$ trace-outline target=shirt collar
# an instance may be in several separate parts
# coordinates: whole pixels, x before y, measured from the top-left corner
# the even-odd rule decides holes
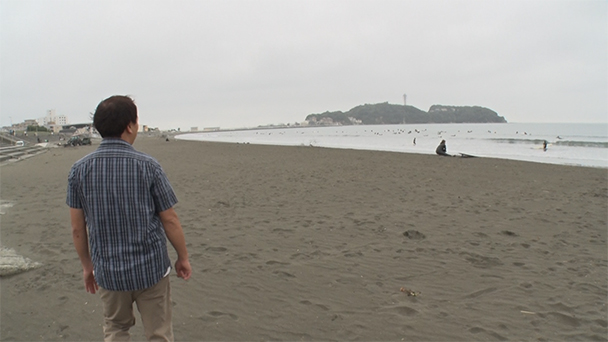
[[[103,138],[102,143],[101,141],[100,147],[119,147],[117,146],[124,147],[128,147],[126,148],[134,149],[132,145],[125,141],[119,138]]]

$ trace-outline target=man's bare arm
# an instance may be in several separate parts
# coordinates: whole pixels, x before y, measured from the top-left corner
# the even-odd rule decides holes
[[[185,238],[181,224],[178,218],[177,214],[173,208],[171,208],[159,213],[160,218],[165,230],[166,235],[172,245],[177,252],[178,258],[175,264],[176,271],[179,277],[183,278],[185,280],[189,279],[192,271],[190,266],[188,252],[186,246]]]
[[[71,223],[72,229],[72,234],[74,245],[81,262],[83,270],[83,277],[85,285],[85,289],[89,292],[93,294],[98,290],[98,285],[95,280],[93,272],[93,266],[89,250],[88,237],[86,227],[86,223],[83,210],[81,209],[70,208]]]

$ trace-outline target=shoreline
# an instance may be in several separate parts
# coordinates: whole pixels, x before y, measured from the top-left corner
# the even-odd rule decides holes
[[[410,155],[422,155],[438,157],[435,152],[429,151],[417,153],[410,151],[401,151],[385,150],[367,149],[348,147],[338,147],[316,146],[294,145],[285,145],[257,143],[249,143],[251,142],[244,143],[238,142],[216,141],[193,140],[183,139],[177,139],[173,136],[175,140],[189,141],[201,143],[229,144],[242,145],[273,146],[291,147],[314,148],[322,148],[340,150],[367,151],[369,152],[392,153],[396,153]],[[472,156],[464,153],[451,154],[452,157],[457,157],[460,155],[467,155],[475,158],[494,159],[498,160],[522,162],[534,163],[546,165],[554,165],[576,167],[599,169],[604,170],[608,170],[608,166],[590,165],[586,165],[571,163],[562,163],[546,162],[534,160],[517,159],[481,156],[476,155]]]
[[[549,164],[578,166],[608,169],[608,146],[607,137],[592,135],[602,127],[596,127],[586,133],[587,126],[569,128],[560,124],[553,124],[548,127],[541,125],[499,124],[436,124],[412,125],[388,125],[307,127],[315,130],[294,128],[288,129],[269,129],[237,131],[187,132],[174,135],[177,140],[191,139],[197,141],[289,146],[306,146],[398,152],[402,153],[433,154],[439,141],[443,139],[448,141],[448,153],[473,155],[478,157],[529,161]],[[550,142],[548,151],[542,151],[543,140]],[[412,138],[416,138],[417,144],[411,145]],[[591,134],[589,137],[576,134]]]

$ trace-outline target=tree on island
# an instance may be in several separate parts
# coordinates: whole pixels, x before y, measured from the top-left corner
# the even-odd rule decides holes
[[[311,114],[306,117],[306,121],[311,125],[348,125],[361,124],[365,125],[388,124],[435,123],[507,123],[504,117],[500,116],[495,112],[487,108],[476,106],[452,106],[432,105],[427,113],[413,106],[390,104],[386,102],[377,104],[366,104],[355,107],[346,112],[339,111],[333,112],[328,111],[320,114]]]

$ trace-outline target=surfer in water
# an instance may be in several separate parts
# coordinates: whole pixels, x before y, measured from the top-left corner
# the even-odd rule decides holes
[[[439,145],[436,149],[436,153],[439,155],[446,156],[451,156],[447,153],[447,149],[445,140],[442,140]]]
[[[543,151],[547,151],[547,146],[548,144],[546,140],[544,140],[543,145]]]

